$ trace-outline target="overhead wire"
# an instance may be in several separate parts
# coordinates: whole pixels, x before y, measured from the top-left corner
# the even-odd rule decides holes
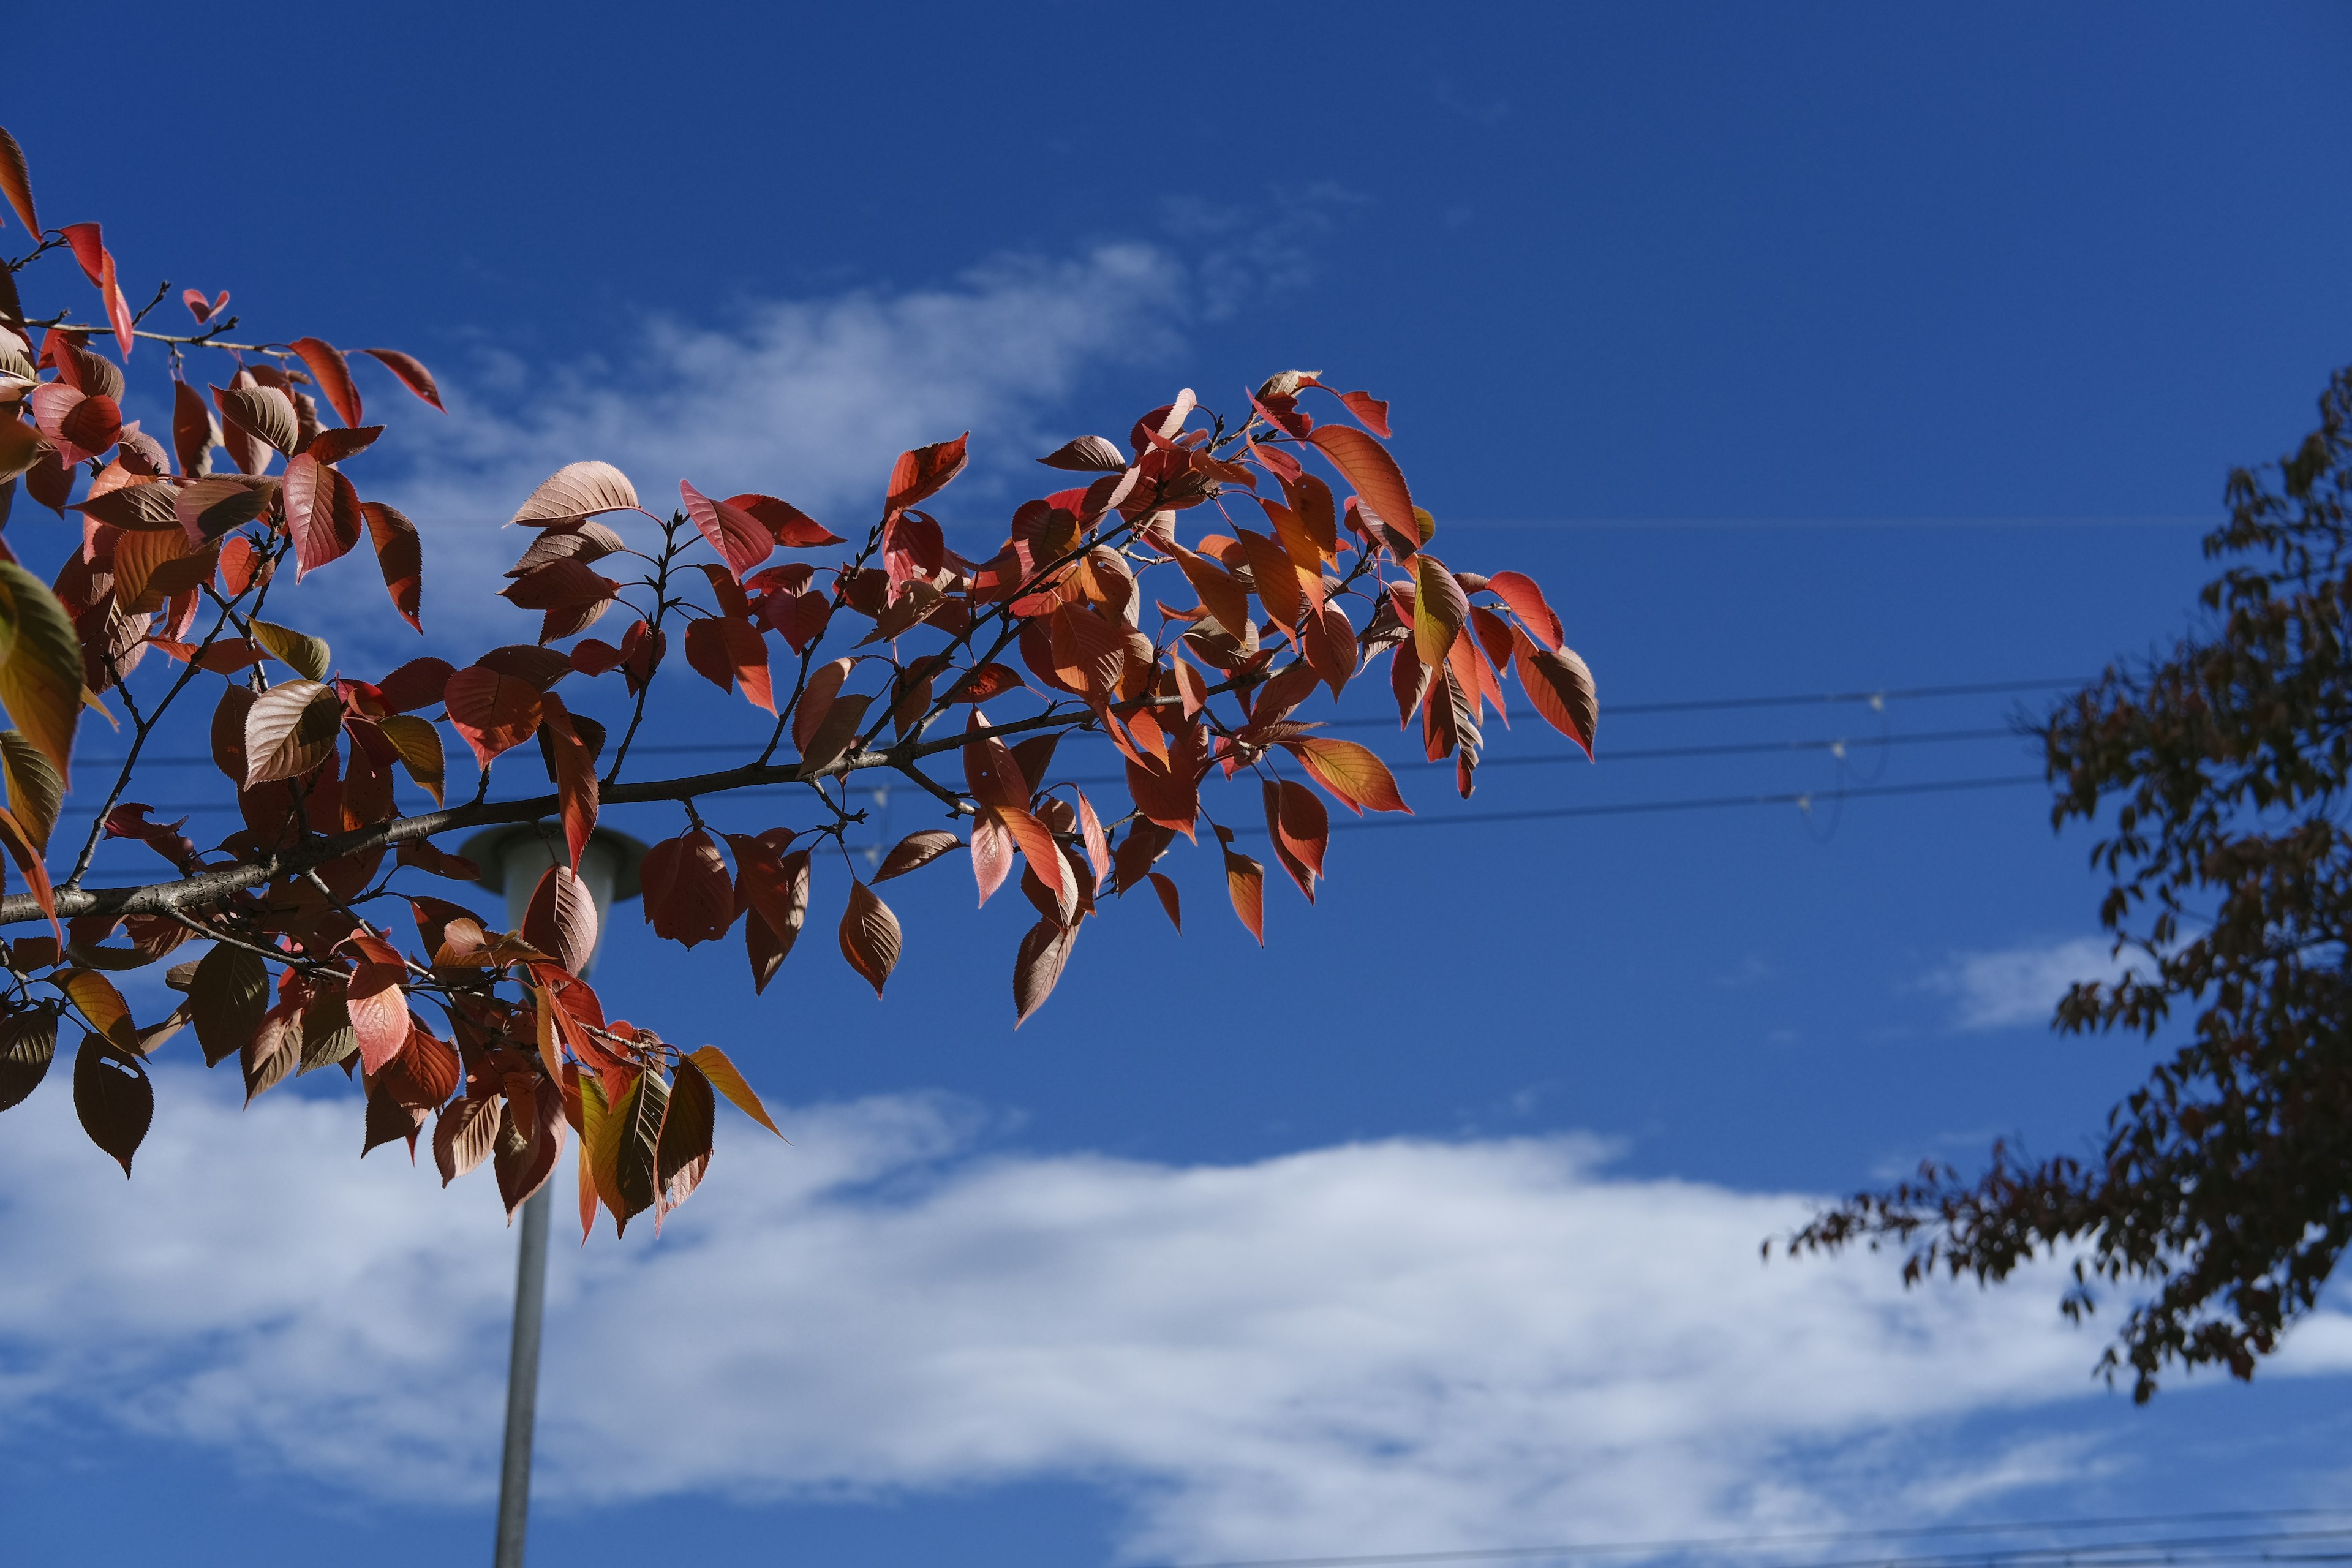
[[[1620,1542],[1241,1560],[1186,1564],[1180,1568],[1405,1568],[1412,1564],[1509,1561],[1545,1557],[1706,1555],[1791,1551],[1798,1548],[1851,1546],[1876,1541],[1931,1541],[1938,1537],[2049,1534],[2347,1518],[2352,1508],[2305,1507],[2095,1517],[2042,1521],[1977,1521],[1931,1525]],[[1948,1563],[1975,1564],[2045,1561],[2053,1557],[2093,1561],[2102,1568],[2126,1568],[2121,1553],[2150,1553],[2146,1562],[2179,1561],[2168,1553],[2194,1551],[2200,1563],[2223,1560],[2209,1553],[2242,1551],[2262,1544],[2352,1539],[2352,1527],[2324,1530],[2246,1531],[2231,1534],[2008,1548],[1908,1556],[1859,1558],[1849,1563],[1810,1563],[1807,1568],[1931,1568]],[[2334,1561],[2346,1554],[2286,1558],[2266,1552],[2250,1561]]]

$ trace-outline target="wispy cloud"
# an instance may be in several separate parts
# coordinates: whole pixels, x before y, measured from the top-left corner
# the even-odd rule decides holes
[[[1174,1166],[986,1150],[955,1106],[900,1097],[796,1112],[791,1149],[746,1135],[723,1140],[716,1178],[662,1237],[558,1249],[541,1441],[543,1492],[567,1507],[680,1493],[847,1496],[1054,1477],[1096,1479],[1133,1500],[1132,1550],[1188,1560],[1793,1526],[1875,1516],[1894,1499],[1981,1495],[2067,1464],[1921,1458],[1917,1436],[1969,1411],[2082,1394],[2093,1344],[2057,1323],[2051,1280],[1903,1293],[1883,1260],[1759,1264],[1756,1244],[1808,1209],[1803,1200],[1606,1174],[1597,1144],[1575,1138],[1349,1144],[1236,1166]],[[320,1477],[362,1494],[478,1499],[491,1486],[511,1253],[482,1175],[447,1194],[391,1151],[357,1163],[351,1108],[278,1095],[243,1114],[219,1082],[165,1068],[160,1118],[132,1183],[109,1182],[57,1085],[15,1112],[0,1157],[0,1416],[17,1434],[110,1422]]]
[[[2075,981],[2114,981],[2129,969],[2129,962],[2114,956],[2105,939],[2075,939],[2053,944],[1958,952],[1925,980],[1926,987],[1953,999],[1955,1026],[1965,1030],[1979,1030],[2050,1024],[2058,1002]]]

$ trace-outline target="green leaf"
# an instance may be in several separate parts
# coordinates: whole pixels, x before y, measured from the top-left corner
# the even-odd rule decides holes
[[[324,681],[331,667],[331,647],[325,640],[257,619],[248,622],[252,637],[275,657],[310,681]]]
[[[20,731],[53,763],[61,781],[70,784],[69,761],[75,726],[84,697],[80,646],[69,616],[47,587],[18,563],[0,560],[0,701]]]

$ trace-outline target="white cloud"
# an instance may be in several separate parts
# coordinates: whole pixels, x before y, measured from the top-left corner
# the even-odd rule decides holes
[[[1959,952],[1926,981],[1927,987],[1954,999],[1956,1026],[1974,1030],[2051,1024],[2057,1003],[2076,981],[2116,981],[2130,968],[2129,961],[2113,956],[2107,939],[2078,939],[2050,945]]]
[[[2057,1323],[2051,1279],[1903,1293],[1886,1259],[1759,1263],[1757,1243],[1808,1211],[1805,1200],[1603,1173],[1599,1145],[1582,1139],[1346,1144],[1238,1166],[1182,1167],[982,1150],[968,1110],[905,1097],[797,1111],[792,1148],[744,1133],[725,1139],[713,1179],[661,1237],[556,1249],[540,1492],[567,1506],[676,1494],[844,1496],[1055,1477],[1094,1479],[1133,1501],[1132,1550],[1180,1561],[1827,1524],[2051,1478],[2064,1453],[1955,1455],[1928,1438],[1946,1417],[2086,1394],[2095,1341]],[[242,1116],[221,1081],[166,1068],[157,1127],[127,1184],[82,1140],[60,1083],[11,1114],[0,1162],[0,1414],[16,1432],[107,1419],[379,1495],[480,1498],[492,1484],[512,1254],[482,1174],[450,1194],[389,1150],[358,1163],[355,1106],[275,1095]],[[2346,1363],[2341,1330],[2305,1366]]]
[[[488,595],[528,537],[499,526],[541,479],[566,463],[594,458],[629,473],[648,509],[662,514],[676,506],[680,478],[714,495],[753,489],[780,494],[856,538],[877,511],[891,462],[900,450],[972,430],[977,474],[1022,468],[1076,431],[1041,428],[1039,421],[1103,366],[1171,356],[1181,324],[1215,302],[1223,252],[1186,261],[1159,245],[1120,242],[1060,259],[1001,258],[940,287],[898,291],[861,288],[828,297],[751,302],[721,326],[656,317],[630,341],[541,365],[499,353],[443,370],[450,416],[410,416],[397,432],[399,468],[375,489],[413,515],[427,538],[427,626],[467,633],[485,621],[511,630],[522,617]],[[1099,413],[1093,424],[1117,439],[1144,405]]]

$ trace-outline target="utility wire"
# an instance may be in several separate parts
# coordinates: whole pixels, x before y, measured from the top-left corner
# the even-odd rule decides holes
[[[1767,1552],[1807,1546],[1858,1545],[1864,1542],[2007,1534],[2053,1533],[2343,1518],[2352,1508],[2303,1508],[2230,1510],[2048,1521],[2003,1521],[1824,1531],[1427,1552],[1236,1561],[1185,1565],[1189,1568],[1401,1568],[1404,1565],[1572,1556],[1648,1556]],[[1816,1564],[1811,1568],[1927,1568],[1930,1564],[2021,1562],[2035,1557],[2095,1556],[2103,1568],[2122,1568],[2111,1552],[2191,1550],[2211,1552],[2276,1542],[2345,1539],[2352,1530],[2281,1531],[2033,1548],[2007,1548],[1930,1556],[1858,1559],[1854,1564]],[[2338,1556],[2285,1559],[2265,1552],[2254,1560],[2336,1560]],[[2146,1560],[2158,1563],[2168,1559],[2153,1555]]]

